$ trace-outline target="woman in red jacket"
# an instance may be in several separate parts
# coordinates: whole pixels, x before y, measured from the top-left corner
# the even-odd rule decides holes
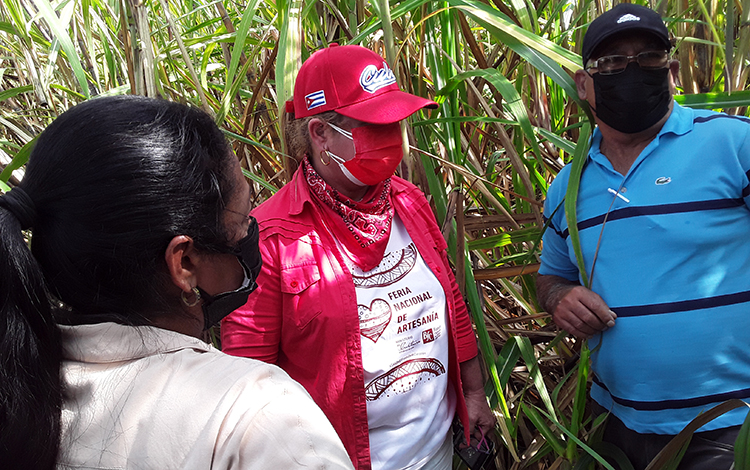
[[[297,77],[293,101],[288,102],[286,132],[290,153],[301,163],[291,182],[253,212],[259,223],[263,267],[256,296],[222,322],[222,345],[229,354],[257,358],[280,366],[304,386],[333,423],[357,469],[451,469],[452,458],[451,423],[456,412],[466,429],[484,436],[496,423],[486,401],[474,334],[467,311],[446,258],[446,244],[425,198],[419,189],[393,174],[403,155],[399,121],[425,107],[437,107],[434,102],[400,91],[392,72],[380,55],[360,46],[331,46],[312,55],[302,66]]]

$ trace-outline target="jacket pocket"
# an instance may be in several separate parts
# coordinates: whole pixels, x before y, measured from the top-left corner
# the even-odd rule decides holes
[[[317,316],[322,312],[319,281],[320,273],[318,266],[314,264],[284,267],[280,272],[281,290],[284,295],[284,317],[291,317],[291,319],[299,329],[303,329]]]

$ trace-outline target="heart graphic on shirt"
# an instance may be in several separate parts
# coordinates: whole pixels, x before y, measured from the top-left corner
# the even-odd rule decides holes
[[[371,303],[369,308],[365,305],[358,305],[358,313],[359,317],[361,334],[374,342],[378,340],[389,323],[392,317],[390,305],[385,300],[379,299],[374,299]]]

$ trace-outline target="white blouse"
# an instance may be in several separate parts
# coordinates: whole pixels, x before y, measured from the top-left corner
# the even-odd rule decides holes
[[[62,327],[64,399],[62,414],[62,435],[58,469],[123,469],[352,469],[352,464],[340,440],[324,415],[305,390],[278,367],[250,359],[229,356],[198,339],[154,327],[132,327],[111,323]]]

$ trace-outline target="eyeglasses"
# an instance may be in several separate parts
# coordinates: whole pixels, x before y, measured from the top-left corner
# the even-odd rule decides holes
[[[669,59],[669,55],[667,51],[645,51],[634,56],[618,55],[612,55],[601,57],[591,62],[586,70],[596,69],[602,75],[612,75],[622,73],[627,67],[631,60],[635,60],[642,69],[653,70],[666,67]]]

